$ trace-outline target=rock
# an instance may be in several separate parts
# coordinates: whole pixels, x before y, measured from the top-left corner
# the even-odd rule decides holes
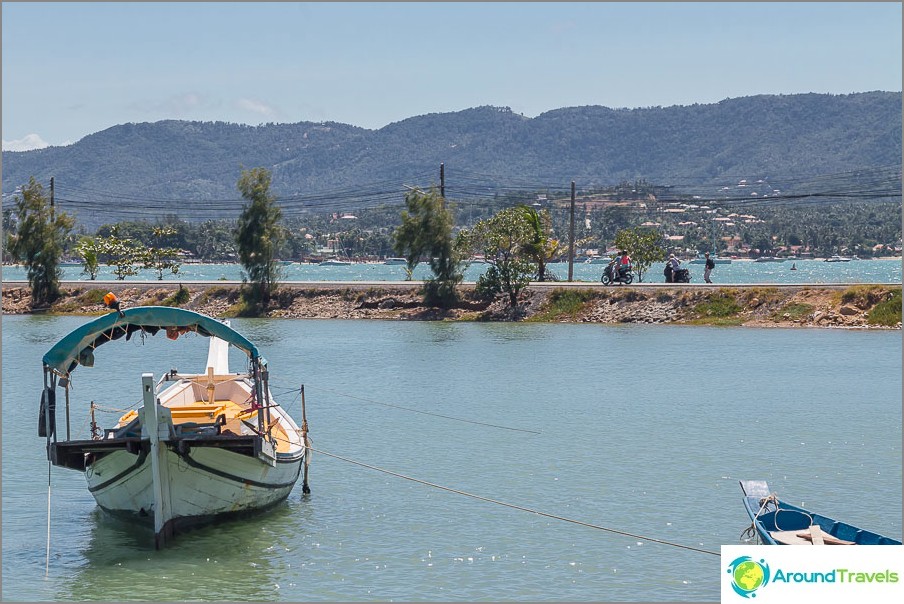
[[[860,314],[859,310],[848,305],[843,305],[839,310],[840,314],[846,316],[854,316]]]

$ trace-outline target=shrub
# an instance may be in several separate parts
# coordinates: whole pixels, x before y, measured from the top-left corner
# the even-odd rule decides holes
[[[178,290],[172,295],[162,300],[161,304],[165,306],[180,306],[188,302],[190,298],[190,292],[180,284]]]
[[[552,321],[562,317],[567,317],[573,320],[585,309],[587,305],[594,297],[593,291],[587,290],[561,289],[555,289],[550,294],[543,311],[534,316],[531,320],[539,322]]]
[[[902,322],[902,293],[900,289],[889,291],[887,298],[874,306],[867,314],[867,322],[872,325],[891,326],[895,326]]]

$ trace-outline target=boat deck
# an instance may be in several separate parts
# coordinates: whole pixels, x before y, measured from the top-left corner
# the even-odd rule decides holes
[[[220,434],[226,437],[239,436],[246,432],[241,426],[246,420],[256,424],[258,411],[229,400],[217,400],[210,402],[199,400],[192,404],[164,405],[171,413],[174,427],[181,427],[180,433],[187,436],[195,428],[214,426],[219,421],[223,422]],[[291,442],[285,426],[281,425],[280,416],[274,416],[267,430],[276,440],[276,453],[289,453]],[[116,428],[123,428],[139,416],[137,410],[131,410],[120,418]],[[222,416],[223,420],[217,420]]]

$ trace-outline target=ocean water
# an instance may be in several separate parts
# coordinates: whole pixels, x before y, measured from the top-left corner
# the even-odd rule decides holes
[[[715,284],[740,284],[763,283],[789,284],[798,283],[814,284],[837,283],[902,283],[902,259],[886,259],[882,260],[856,260],[848,262],[830,263],[818,260],[787,261],[779,263],[761,263],[749,261],[735,261],[729,264],[715,266],[711,278]],[[358,263],[345,266],[320,266],[315,264],[294,263],[281,266],[284,281],[403,281],[406,277],[404,266],[373,263]],[[242,268],[235,264],[184,264],[177,275],[165,274],[164,282],[184,281],[242,280]],[[573,280],[578,281],[599,282],[605,265],[578,263],[573,266]],[[3,281],[27,279],[25,270],[20,266],[2,266]],[[644,276],[644,281],[663,283],[663,263],[655,263]],[[465,281],[475,281],[488,269],[486,264],[471,264],[465,272]],[[79,266],[63,266],[64,280],[86,280]],[[566,280],[568,275],[568,263],[552,263],[548,269],[561,280]],[[690,264],[691,283],[703,283],[703,265]],[[157,274],[150,270],[142,270],[139,275],[128,277],[125,281],[157,279]],[[429,267],[422,263],[414,271],[413,278],[420,281],[430,276]],[[110,267],[102,266],[97,279],[116,279]]]
[[[257,344],[270,362],[273,389],[284,406],[300,419],[299,386],[305,384],[307,415],[315,448],[307,497],[298,485],[284,504],[261,516],[188,532],[167,549],[155,552],[151,534],[99,513],[79,472],[51,469],[50,559],[46,578],[48,470],[43,440],[36,431],[43,354],[63,335],[86,320],[79,317],[4,316],[2,322],[2,564],[4,601],[499,601],[719,601],[719,545],[739,543],[748,523],[737,480],[762,479],[787,500],[899,539],[902,534],[902,338],[899,330],[844,330],[307,320],[233,320],[233,326]],[[109,343],[96,351],[96,366],[74,371],[71,422],[73,437],[88,434],[88,401],[122,409],[139,401],[141,372],[198,371],[205,358],[206,339],[191,335],[174,342],[159,336]],[[414,482],[400,475],[610,529],[606,531],[526,512]],[[99,415],[107,424],[118,414]]]

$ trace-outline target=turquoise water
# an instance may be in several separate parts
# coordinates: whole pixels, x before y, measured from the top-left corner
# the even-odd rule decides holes
[[[718,554],[720,544],[736,544],[749,522],[743,509],[738,479],[764,479],[787,500],[900,539],[902,532],[902,340],[900,331],[572,325],[249,319],[232,321],[269,358],[274,389],[285,407],[300,417],[299,384],[305,384],[308,419],[315,448],[441,485],[562,516]],[[720,557],[556,520],[443,491],[323,455],[314,454],[310,497],[295,489],[286,504],[257,518],[190,532],[165,551],[154,551],[150,535],[99,514],[80,473],[53,468],[49,578],[45,579],[47,467],[43,440],[35,435],[43,353],[64,334],[85,321],[78,317],[4,316],[2,325],[3,395],[3,600],[451,601],[718,601],[720,590]],[[198,369],[207,347],[204,338],[188,336],[175,342],[159,337],[113,342],[97,350],[95,367],[74,373],[72,427],[77,436],[87,433],[87,401],[121,409],[140,400],[140,373]]]
[[[841,263],[829,263],[819,260],[788,261],[780,263],[760,263],[749,261],[736,261],[726,265],[717,265],[711,277],[714,283],[732,284],[751,283],[902,283],[902,263],[901,259],[886,260],[859,260]],[[282,267],[284,281],[401,281],[405,279],[404,266],[360,263],[346,266],[321,266],[314,264],[293,263]],[[177,275],[164,275],[165,281],[220,280],[241,280],[241,267],[237,265],[216,265],[184,264]],[[578,263],[573,266],[573,278],[577,281],[599,281],[605,265]],[[3,266],[3,280],[25,280],[26,276],[24,269],[18,266]],[[653,265],[645,276],[645,282],[664,282],[662,271],[664,264],[658,263]],[[473,264],[465,272],[465,281],[475,281],[488,267],[483,264]],[[85,280],[80,267],[64,267],[64,280]],[[565,262],[549,265],[550,270],[563,281],[568,278],[568,266]],[[703,266],[690,264],[691,283],[703,283]],[[413,278],[420,280],[430,276],[429,266],[421,263],[414,272]],[[150,270],[144,270],[134,277],[129,277],[125,281],[156,279],[156,274]],[[98,279],[116,279],[109,267],[103,266],[98,274]],[[793,264],[797,270],[790,270]]]

